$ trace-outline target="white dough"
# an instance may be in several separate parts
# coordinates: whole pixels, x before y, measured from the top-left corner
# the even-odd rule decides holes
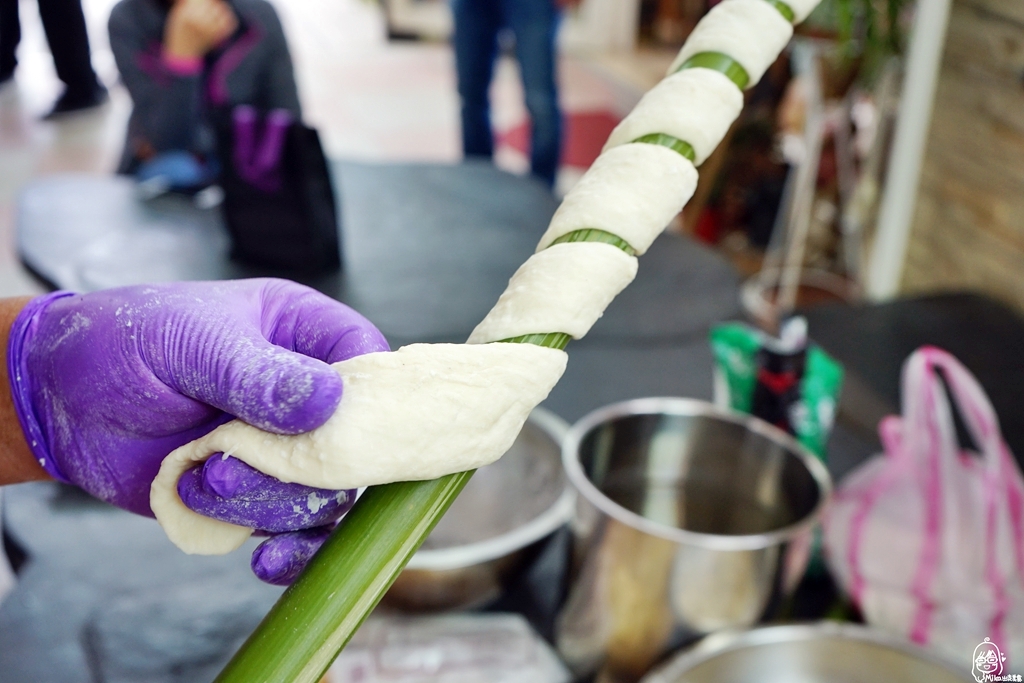
[[[151,508],[170,539],[185,552],[195,554],[224,554],[240,546],[252,530],[210,519],[186,509],[177,493],[177,481],[187,469],[218,451],[226,453],[279,480],[332,489],[348,489],[403,480],[427,480],[489,464],[505,453],[514,442],[531,410],[546,397],[565,369],[567,357],[563,351],[525,344],[458,345],[452,344],[415,344],[390,352],[363,355],[334,365],[344,381],[343,399],[336,412],[321,428],[292,437],[271,434],[236,420],[168,454],[151,488]]]
[[[470,336],[468,344],[482,344],[534,333],[564,332],[576,339],[583,337],[601,316],[614,297],[632,281],[637,273],[638,261],[614,245],[594,242],[558,243],[530,257],[515,273],[497,303]]]
[[[659,133],[670,135],[688,143],[693,147],[697,165],[701,164],[715,149],[741,111],[743,104],[743,95],[727,76],[717,71],[703,68],[691,68],[669,76],[644,96],[633,110],[612,132],[605,146],[605,150],[631,142],[645,135]]]
[[[784,0],[787,5],[793,10],[795,16],[794,23],[799,23],[806,19],[817,6],[821,0]]]
[[[762,0],[725,0],[709,11],[695,27],[669,70],[671,75],[688,59],[695,54],[706,52],[717,52],[727,55],[743,66],[750,78],[749,87],[757,83],[767,69],[778,57],[792,36],[793,26],[770,4]]]
[[[602,153],[564,199],[539,243],[538,252],[560,237],[574,231],[587,228],[604,230],[623,239],[639,254],[643,254],[674,217],[680,212],[695,190],[697,179],[696,169],[690,161],[678,153],[664,146],[642,143],[620,145]]]
[[[637,259],[609,244],[580,242],[552,245],[555,239],[577,230],[598,229],[617,235],[642,255],[682,208],[697,186],[695,165],[673,149],[631,141],[651,133],[669,134],[692,145],[698,164],[714,151],[742,107],[742,95],[723,74],[699,67],[676,74],[678,67],[696,53],[717,52],[730,56],[748,72],[751,86],[759,81],[792,36],[792,25],[765,0],[724,0],[697,24],[663,81],[614,130],[601,155],[563,201],[538,246],[537,253],[518,269],[495,307],[471,335],[469,344],[415,344],[394,352],[363,355],[334,365],[345,385],[339,408],[323,426],[304,435],[278,436],[235,420],[170,453],[151,486],[151,509],[172,542],[191,554],[224,554],[241,546],[253,530],[204,517],[188,509],[177,495],[178,478],[191,467],[222,451],[279,480],[328,489],[349,489],[398,481],[425,480],[490,464],[510,448],[532,409],[546,397],[566,368],[565,352],[528,344],[485,343],[532,333],[564,332],[576,338],[583,337],[615,296],[637,275]],[[786,0],[799,21],[807,16],[820,0]]]

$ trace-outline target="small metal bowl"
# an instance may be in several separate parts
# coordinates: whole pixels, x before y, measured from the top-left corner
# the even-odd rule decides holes
[[[565,524],[571,517],[575,496],[568,484],[561,463],[561,442],[569,428],[567,423],[549,411],[538,407],[532,413],[511,449],[499,461],[478,470],[381,602],[384,606],[405,611],[427,611],[470,608],[484,605],[500,596],[508,579],[522,569],[531,557],[530,549]]]
[[[642,683],[806,683],[922,683],[974,683],[971,676],[923,650],[875,630],[850,624],[823,622],[818,624],[766,627],[743,632],[723,632],[712,635],[642,679]]]

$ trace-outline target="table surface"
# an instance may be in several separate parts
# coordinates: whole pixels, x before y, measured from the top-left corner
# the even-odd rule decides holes
[[[0,680],[12,683],[111,681],[195,682],[207,679],[279,593],[249,575],[246,552],[213,559],[185,556],[172,547],[155,523],[108,507],[62,486],[35,484],[11,488],[7,503],[9,529],[35,559],[23,571],[19,587],[0,609]],[[340,163],[333,167],[341,198],[345,272],[308,283],[360,309],[379,325],[395,346],[415,341],[462,341],[499,295],[515,268],[530,255],[557,204],[542,186],[481,164],[380,166]],[[986,297],[954,293],[865,306],[823,306],[805,311],[813,338],[846,365],[845,418],[837,426],[830,445],[830,470],[839,477],[879,448],[873,430],[881,414],[899,412],[899,368],[906,357],[921,344],[935,344],[952,352],[978,376],[1000,414],[1005,437],[1019,460],[1024,452],[1024,420],[1017,419],[1024,397],[1024,319]],[[712,361],[705,334],[711,322],[738,317],[737,276],[720,256],[684,238],[666,234],[642,260],[638,280],[620,296],[586,339],[572,343],[567,373],[545,404],[570,422],[607,403],[643,396],[674,395],[710,399]],[[215,212],[202,212],[178,196],[144,204],[136,200],[131,184],[119,178],[66,176],[29,188],[18,205],[19,249],[27,265],[56,287],[83,290],[158,280],[242,277],[264,274],[227,261],[228,239]],[[550,629],[566,538],[556,536],[533,570],[494,608],[521,610],[544,632]],[[812,597],[798,607],[810,618],[821,599]]]
[[[856,306],[831,305],[805,310],[812,337],[846,366],[847,373],[865,392],[874,395],[874,403],[885,413],[900,413],[900,370],[905,359],[916,349],[928,344],[940,347],[956,356],[977,378],[989,397],[999,417],[1004,438],[1020,464],[1024,464],[1024,318],[1003,304],[981,295],[960,293],[950,293],[911,298],[881,304]],[[869,419],[865,422],[877,425],[877,419]]]
[[[4,683],[74,683],[78,681],[197,682],[207,679],[278,594],[249,575],[247,552],[216,558],[196,558],[179,553],[155,523],[100,504],[66,487],[40,484],[14,487],[7,498],[8,529],[34,558],[24,569],[19,586],[0,608],[0,680]],[[532,253],[558,202],[542,185],[480,163],[446,166],[419,164],[387,166],[335,162],[332,170],[340,199],[344,273],[307,282],[363,312],[381,328],[394,346],[416,341],[463,341],[498,297],[516,268]],[[638,279],[616,300],[586,339],[572,344],[568,371],[545,404],[570,422],[606,403],[654,394],[711,398],[711,356],[706,337],[709,324],[738,315],[738,276],[722,256],[686,238],[664,234],[642,260]],[[228,261],[229,241],[216,212],[198,210],[182,196],[141,203],[128,179],[99,176],[57,176],[29,186],[18,201],[18,250],[25,264],[54,287],[84,291],[143,282],[244,277],[265,274]],[[565,535],[554,538],[533,568],[495,608],[524,612],[542,632],[550,632],[565,555]],[[199,634],[208,641],[201,658],[181,654],[197,644],[175,629],[186,632],[189,613],[201,615]]]
[[[306,280],[308,284],[351,305],[376,323],[394,345],[416,341],[464,341],[500,295],[512,274],[533,252],[559,202],[537,180],[511,175],[486,163],[381,165],[334,162],[332,175],[337,193],[344,266],[343,273]],[[224,279],[273,274],[229,261],[230,242],[217,210],[198,210],[187,197],[167,196],[146,202],[138,200],[133,182],[125,177],[67,175],[47,177],[27,186],[18,200],[16,224],[19,255],[30,269],[54,287],[82,291],[155,281]],[[651,249],[635,282],[611,306],[588,338],[612,341],[643,339],[669,345],[703,333],[712,322],[738,314],[737,274],[723,257],[691,240],[666,234]]]

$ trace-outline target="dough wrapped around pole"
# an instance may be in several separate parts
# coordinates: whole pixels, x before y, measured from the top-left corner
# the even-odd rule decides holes
[[[725,0],[711,9],[698,23],[669,69],[668,74],[675,73],[690,60],[700,55],[722,55],[732,59],[745,71],[749,87],[758,82],[768,68],[777,58],[792,36],[793,27],[774,6],[765,0]]]
[[[693,163],[700,166],[722,140],[733,121],[738,117],[743,105],[743,96],[732,81],[720,72],[705,68],[691,68],[672,74],[643,96],[639,103],[612,132],[604,148],[605,152],[615,147],[647,137],[659,135],[670,136],[686,144],[694,152]]]
[[[469,337],[468,344],[481,344],[552,331],[562,332],[576,339],[582,338],[599,318],[610,303],[636,276],[638,265],[637,259],[616,246],[594,242],[556,244],[531,256],[517,271],[497,303]]]
[[[563,201],[538,245],[538,252],[511,278],[509,287],[469,339],[473,343],[523,341],[546,344],[545,335],[560,334],[575,338],[583,337],[614,297],[636,276],[636,254],[643,254],[693,194],[698,176],[690,154],[648,136],[661,136],[686,142],[698,162],[708,155],[738,114],[743,100],[733,81],[714,70],[687,65],[688,58],[712,50],[729,51],[750,77],[759,78],[790,37],[793,28],[768,0],[725,0],[702,19],[681,51],[674,68],[681,69],[652,91],[613,134],[603,153]],[[392,456],[401,451],[393,437],[401,432],[401,390],[366,415],[351,409],[354,395],[384,391],[394,375],[381,358],[354,359],[338,365],[362,369],[351,372],[340,367],[347,388],[336,419],[307,435],[276,437],[235,421],[169,455],[153,485],[151,500],[155,515],[176,543],[192,552],[221,553],[238,546],[244,531],[190,512],[178,498],[175,483],[185,469],[217,452],[228,452],[271,476],[322,488],[349,488],[398,480],[428,479],[457,469],[478,467],[502,455],[491,446],[469,459],[453,430],[419,430],[419,438],[428,453],[448,452],[448,470],[436,463],[426,468],[412,458]],[[446,383],[472,385],[464,371],[470,350],[448,353],[448,363],[437,364],[432,352],[419,353],[419,368],[407,367],[410,387],[417,372],[431,374],[439,388]],[[545,398],[565,367],[534,380],[538,391],[524,393],[513,438],[532,407]],[[348,438],[352,434],[380,427],[378,442]],[[335,463],[335,469],[310,467],[306,454],[312,447],[319,461]],[[517,351],[498,354],[510,362],[531,352]],[[467,395],[448,395],[452,404],[475,402]],[[498,431],[498,422],[479,414],[480,424]],[[382,457],[393,465],[368,476]],[[223,440],[228,433],[247,445],[243,448]],[[444,415],[449,406],[435,406],[435,418]],[[351,449],[323,448],[344,442]],[[363,470],[347,465],[363,460]]]
[[[539,242],[538,251],[545,249],[559,239],[577,230],[595,229],[615,235],[627,243],[637,255],[642,255],[688,201],[696,187],[697,173],[692,162],[677,152],[658,144],[630,143],[604,151],[565,198],[555,213],[547,230]]]
[[[450,344],[413,344],[394,352],[365,354],[333,365],[342,378],[344,389],[340,406],[324,425],[308,433],[289,436],[268,433],[238,420],[221,425],[206,435],[172,452],[163,462],[151,489],[151,508],[170,539],[183,551],[194,554],[224,554],[238,548],[251,534],[253,530],[199,515],[186,507],[177,493],[177,481],[185,471],[216,453],[228,454],[279,480],[330,489],[350,489],[398,481],[429,480],[455,472],[479,468],[501,457],[511,446],[532,409],[545,398],[566,368],[566,352],[532,345],[500,344],[473,346]]]
[[[538,246],[538,256],[558,246],[556,257],[533,258],[510,280],[510,289],[474,334],[475,342],[535,327],[534,322],[515,328],[515,319],[530,301],[547,310],[537,318],[585,334],[596,314],[629,273],[622,258],[610,259],[603,277],[600,263],[610,251],[597,252],[587,241],[603,242],[602,249],[619,248],[627,258],[644,252],[692,194],[697,179],[693,163],[704,158],[738,113],[734,97],[725,94],[723,80],[701,75],[678,80],[648,102],[678,101],[695,111],[679,113],[682,123],[674,124],[657,112],[641,113],[628,122],[565,200]],[[366,617],[472,474],[463,472],[428,481],[371,487],[217,679],[221,683],[251,683],[256,680],[315,683]],[[755,83],[778,56],[793,32],[789,21],[808,15],[816,0],[724,0],[701,21],[683,47],[670,73],[700,68],[719,70],[738,90]],[[609,279],[579,301],[588,313],[565,317],[565,307],[574,297],[552,289],[552,303],[541,303],[540,283],[556,283],[560,277],[582,283]],[[545,329],[519,336],[518,341],[556,344],[548,338],[568,330]],[[691,128],[695,121],[713,119],[703,137]],[[462,346],[467,349],[517,345],[497,339],[498,343]],[[694,149],[692,158],[672,140],[681,140]],[[647,131],[637,136],[642,142],[629,139],[635,129]],[[679,82],[692,89],[682,98]],[[703,98],[718,98],[714,105],[702,104]],[[523,292],[511,291],[529,282]]]

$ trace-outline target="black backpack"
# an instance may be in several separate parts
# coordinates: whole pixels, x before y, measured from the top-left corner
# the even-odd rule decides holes
[[[282,109],[261,114],[251,107],[241,106],[222,113],[216,122],[219,156],[222,164],[221,183],[224,193],[222,213],[232,240],[232,259],[244,264],[299,275],[319,274],[340,269],[341,251],[337,208],[329,171],[317,131],[304,125]]]

